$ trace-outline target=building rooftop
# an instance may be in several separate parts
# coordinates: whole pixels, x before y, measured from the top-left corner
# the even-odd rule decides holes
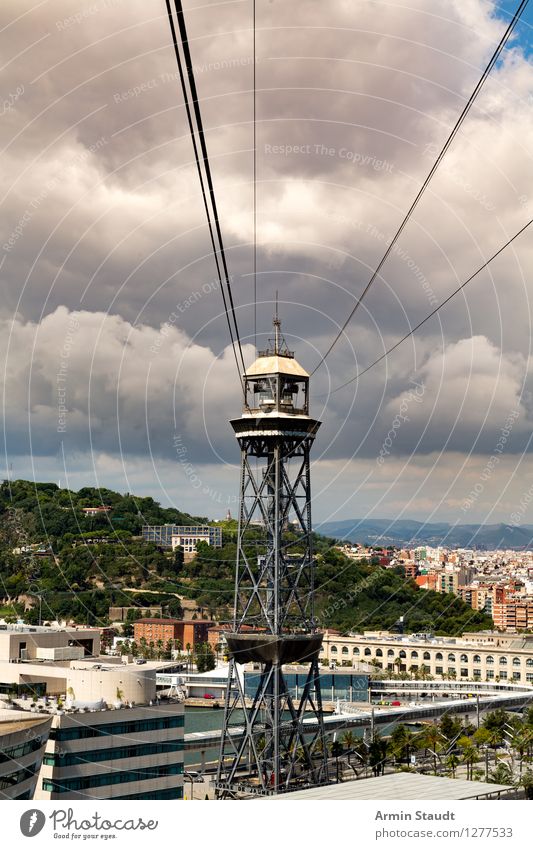
[[[25,729],[41,723],[45,720],[49,718],[47,715],[31,713],[19,710],[0,708],[0,734],[3,735],[13,733],[17,731]]]
[[[201,624],[212,625],[211,620],[195,619],[188,619],[162,618],[144,618],[144,617],[133,621],[132,625],[141,624],[162,624],[166,625],[175,624],[181,624],[194,625]]]
[[[251,377],[272,374],[279,374],[292,375],[300,377],[309,377],[309,375],[297,361],[292,357],[272,354],[268,356],[259,356],[251,366],[246,371],[246,376]]]
[[[381,800],[461,800],[485,798],[503,793],[507,794],[514,789],[510,786],[423,775],[418,773],[394,773],[375,778],[356,780],[267,797],[266,800],[285,801],[310,800],[362,800],[366,799]]]

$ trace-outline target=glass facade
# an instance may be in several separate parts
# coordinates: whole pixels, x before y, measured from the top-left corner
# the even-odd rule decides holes
[[[154,779],[163,777],[183,774],[183,763],[159,765],[133,770],[112,772],[90,776],[82,776],[58,780],[42,779],[42,790],[58,794],[74,791],[82,791],[87,789],[118,784]]]
[[[369,679],[368,675],[345,672],[320,673],[321,694],[324,700],[330,701],[338,699],[350,701],[368,701],[368,685]],[[302,694],[307,677],[307,672],[286,672],[284,676],[290,693],[293,698],[299,698]],[[259,682],[259,672],[244,672],[244,688],[246,696],[253,698]]]
[[[0,776],[0,791],[16,785],[35,775],[36,771],[36,763],[24,768],[13,772],[9,774]]]
[[[169,788],[162,790],[123,796],[113,797],[114,800],[156,800],[179,799],[183,799],[183,787],[178,787],[176,788]]]
[[[149,719],[115,722],[92,726],[75,726],[68,728],[52,728],[49,737],[58,741],[63,741],[110,735],[124,735],[139,732],[184,727],[184,715],[177,715]]]
[[[151,755],[183,751],[183,740],[158,743],[151,743],[105,749],[99,749],[91,751],[58,753],[44,753],[43,764],[56,767],[64,767],[81,764],[128,758],[141,757]]]
[[[207,536],[209,540],[210,545],[217,548],[222,546],[222,528],[214,526],[182,526],[169,524],[161,526],[143,526],[142,531],[143,539],[148,542],[154,542],[155,544],[170,548],[172,545],[172,536],[181,536],[198,537]]]
[[[27,742],[19,744],[16,746],[2,750],[0,750],[0,764],[9,761],[16,760],[32,752],[39,750],[43,742],[39,736]]]

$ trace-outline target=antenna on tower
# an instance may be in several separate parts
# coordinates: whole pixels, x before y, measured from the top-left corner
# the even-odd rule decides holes
[[[281,322],[279,318],[278,305],[278,290],[276,290],[275,307],[275,313],[273,321],[274,328],[275,332],[274,347],[274,354],[278,356],[280,348],[279,346],[280,340],[280,332]]]

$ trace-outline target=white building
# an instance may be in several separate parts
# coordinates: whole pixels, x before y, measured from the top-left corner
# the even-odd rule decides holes
[[[40,766],[38,780],[22,770],[10,770],[13,798],[36,786],[34,799],[181,799],[183,794],[183,754],[184,708],[177,699],[160,699],[156,693],[157,664],[141,664],[86,654],[93,647],[99,647],[99,632],[45,628],[37,629],[22,626],[0,635],[0,692],[8,693],[28,723],[40,721],[50,734],[39,734],[46,745],[41,764],[37,763],[36,746],[26,754],[34,759],[35,770]],[[0,774],[4,771],[1,757],[2,743],[0,739]],[[5,748],[11,751],[15,744],[9,739]]]
[[[361,635],[342,636],[326,631],[320,655],[323,660],[336,661],[339,665],[356,666],[361,662],[386,671],[416,673],[423,666],[428,674],[436,678],[453,677],[458,680],[503,681],[533,684],[533,635],[521,635],[496,632],[464,633],[462,637],[435,637],[431,635],[414,635],[404,636],[387,632],[365,632]]]

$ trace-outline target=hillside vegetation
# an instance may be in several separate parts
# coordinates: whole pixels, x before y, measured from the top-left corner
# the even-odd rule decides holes
[[[40,596],[43,620],[70,619],[80,623],[106,625],[109,605],[143,607],[161,603],[169,615],[181,616],[180,597],[193,599],[215,618],[228,621],[232,604],[236,546],[236,522],[222,522],[224,545],[218,550],[201,543],[194,561],[186,565],[180,552],[164,551],[140,538],[142,524],[205,524],[206,517],[194,517],[173,508],[164,508],[152,499],[86,487],[77,492],[58,488],[56,484],[22,481],[4,482],[0,487],[0,615],[16,618],[22,614],[27,621],[37,622]],[[334,548],[334,541],[315,534],[316,568],[316,614],[319,625],[344,631],[394,627],[401,615],[407,631],[429,630],[449,635],[492,626],[492,620],[464,604],[460,599],[419,589],[412,581],[406,580],[400,570],[385,569],[364,561],[354,562]],[[83,507],[112,506],[110,513],[87,517]]]

